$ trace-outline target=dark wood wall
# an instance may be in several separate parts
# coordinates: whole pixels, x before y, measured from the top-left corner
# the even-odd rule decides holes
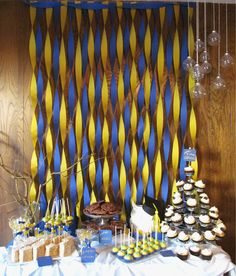
[[[24,169],[29,172],[32,149],[32,144],[30,130],[31,118],[32,114],[29,93],[29,88],[31,77],[31,69],[28,52],[28,42],[30,29],[29,14],[27,6],[20,2],[16,1],[1,1],[0,4],[0,154],[3,155],[5,163],[20,170]],[[210,90],[209,84],[211,80],[209,77],[206,81],[207,96],[199,102],[195,103],[198,122],[197,145],[199,164],[199,177],[203,179],[207,184],[207,192],[210,197],[212,205],[216,205],[219,209],[222,218],[228,227],[227,234],[222,243],[223,248],[229,253],[235,262],[235,198],[236,168],[235,164],[236,156],[236,147],[235,116],[236,112],[235,91],[235,67],[230,70],[223,70],[222,74],[227,82],[227,90],[222,93]],[[19,207],[9,193],[14,191],[14,184],[10,178],[0,170],[0,182],[1,186],[0,201],[0,245],[5,244],[11,239],[11,232],[8,226],[8,218],[19,213]],[[229,34],[230,49],[235,57],[235,7],[230,6],[229,10],[230,12],[229,19],[230,21]],[[214,48],[211,52],[215,68],[216,52]],[[224,15],[224,7],[222,7],[222,18]],[[211,30],[211,26],[209,26],[208,34]],[[221,51],[224,52],[224,43]]]

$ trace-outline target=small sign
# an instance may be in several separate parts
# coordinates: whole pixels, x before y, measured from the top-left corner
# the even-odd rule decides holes
[[[112,231],[110,230],[100,230],[99,233],[99,242],[102,244],[107,244],[105,245],[112,244]]]
[[[187,161],[192,162],[190,161],[195,161],[196,159],[196,150],[194,149],[184,149],[184,160]]]
[[[83,249],[82,247],[81,262],[84,263],[90,263],[95,261],[96,256],[96,252],[95,248],[89,247],[84,247]]]
[[[41,267],[45,266],[49,266],[53,265],[53,261],[51,256],[42,256],[44,257],[39,257],[37,258],[38,266]]]
[[[164,257],[170,257],[175,256],[174,252],[171,250],[161,250],[159,253]]]

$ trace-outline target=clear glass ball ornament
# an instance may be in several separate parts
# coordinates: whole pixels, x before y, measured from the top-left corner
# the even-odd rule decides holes
[[[220,75],[216,75],[218,76],[212,81],[211,86],[212,89],[220,91],[225,89],[226,87],[226,85],[224,80]]]
[[[210,73],[212,69],[212,65],[206,60],[202,63],[201,67],[203,75],[204,74],[209,74]]]
[[[185,71],[189,71],[193,68],[195,64],[195,60],[193,59],[189,56],[183,61],[183,68]]]
[[[206,96],[206,91],[204,87],[198,82],[196,82],[194,86],[191,90],[190,92],[192,97],[196,99],[198,99],[204,96]]]
[[[234,64],[234,61],[232,56],[227,52],[222,56],[222,57],[220,61],[221,65],[223,68],[227,68]]]
[[[220,42],[220,36],[214,29],[208,36],[208,44],[211,46],[218,46]]]
[[[210,55],[208,51],[206,50],[204,50],[200,55],[200,57],[199,58],[201,62],[208,61],[210,60]]]
[[[195,51],[198,52],[202,52],[204,49],[204,43],[201,39],[197,39],[195,43]]]
[[[196,63],[193,68],[192,67],[191,74],[192,78],[198,82],[199,81],[204,78],[204,74],[202,70],[202,67],[200,66],[201,65]]]

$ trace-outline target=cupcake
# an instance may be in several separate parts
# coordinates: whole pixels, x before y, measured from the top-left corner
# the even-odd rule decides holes
[[[167,210],[165,213],[165,221],[170,222],[171,220],[172,215],[174,214],[173,210]]]
[[[124,257],[124,259],[126,262],[130,262],[133,261],[133,256],[128,254],[127,253]]]
[[[217,227],[224,231],[226,231],[226,227],[224,223],[220,220],[218,220],[216,224]]]
[[[219,214],[214,211],[210,211],[210,209],[208,214],[214,224],[218,219],[219,217]]]
[[[187,183],[192,184],[194,187],[195,182],[192,178],[188,178],[190,179],[187,179]]]
[[[167,237],[170,239],[176,238],[178,234],[177,230],[173,227],[171,228],[167,231]]]
[[[198,232],[194,232],[191,236],[191,240],[194,242],[199,243],[203,241],[203,236]]]
[[[187,176],[192,176],[194,173],[194,169],[190,166],[188,166],[184,168],[184,172],[186,175]]]
[[[209,203],[210,203],[209,197],[207,196],[204,196],[200,197],[200,207],[203,209],[209,209],[210,207]]]
[[[196,222],[196,220],[194,216],[192,215],[186,215],[184,218],[184,222],[188,228],[192,228]]]
[[[207,241],[211,241],[211,242],[215,240],[216,239],[216,235],[214,231],[207,230],[206,232],[205,230],[204,237]]]
[[[138,252],[134,252],[133,257],[133,258],[137,260],[141,258],[143,256]]]
[[[176,209],[184,208],[183,207],[183,201],[181,195],[178,193],[177,193],[173,196],[172,200],[172,204],[173,203]]]
[[[203,215],[202,213],[199,217],[200,225],[205,228],[206,227],[208,227],[209,226],[211,221],[210,222],[210,217],[207,215]]]
[[[225,232],[220,228],[219,227],[215,227],[215,229],[214,227],[212,231],[214,231],[216,235],[216,239],[220,239],[224,237],[225,236]]]
[[[174,211],[174,207],[172,205],[168,205],[166,208],[166,211],[170,210]]]
[[[201,252],[201,256],[203,260],[211,260],[211,259],[213,255],[213,254],[211,250],[212,249],[207,248],[205,250],[204,248]]]
[[[199,256],[201,251],[200,247],[198,246],[191,246],[189,249],[190,254],[194,255],[195,256]]]
[[[219,211],[217,207],[214,206],[210,208],[209,211],[209,212],[213,212],[219,214]]]
[[[197,200],[195,198],[191,197],[189,198],[188,198],[186,203],[187,205],[187,207],[190,212],[194,211],[197,205]]]
[[[183,242],[187,242],[189,240],[189,236],[185,231],[181,231],[180,233],[179,231],[178,237],[179,241]]]
[[[168,226],[170,225],[164,224],[166,225],[162,225],[161,228],[161,232],[164,234],[166,234],[170,227]]]
[[[179,192],[182,192],[183,191],[183,187],[185,183],[183,180],[180,180],[176,182],[176,186]]]
[[[196,190],[198,193],[202,193],[205,187],[205,185],[202,180],[197,180],[199,181],[196,181],[194,185],[196,189]]]
[[[177,213],[175,213],[171,218],[171,220],[175,226],[177,226],[181,225],[183,221],[182,216],[181,214]]]
[[[192,184],[188,183],[184,184],[184,187],[183,187],[185,195],[187,195],[187,196],[192,194],[192,192],[194,188]]]
[[[183,247],[177,247],[175,251],[176,254],[178,258],[180,258],[182,260],[187,260],[189,253],[187,249]]]

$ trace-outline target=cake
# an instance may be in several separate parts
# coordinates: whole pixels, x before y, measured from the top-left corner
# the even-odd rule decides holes
[[[199,256],[201,251],[200,247],[198,246],[191,246],[189,249],[190,254],[194,255],[195,256]]]
[[[177,247],[175,251],[176,254],[178,258],[180,258],[182,260],[187,260],[189,253],[187,249],[183,247]]]
[[[61,242],[62,238],[60,235],[55,237],[54,237],[52,241],[54,242],[52,243],[59,244]]]
[[[173,228],[170,228],[167,232],[167,237],[171,239],[174,238],[176,238],[178,234],[177,230],[176,229],[172,227]]]
[[[39,241],[39,242],[34,244],[33,247],[33,260],[37,260],[38,257],[42,257],[45,256],[45,243],[43,241]]]
[[[19,249],[19,262],[25,262],[32,261],[33,259],[33,250],[31,246],[26,246]]]
[[[196,190],[198,193],[202,193],[204,188],[205,188],[205,185],[202,180],[197,180],[199,181],[196,181],[194,185],[195,185],[196,189]]]
[[[61,243],[60,241],[59,248],[59,256],[61,257],[70,256],[75,250],[75,246],[74,241],[72,237],[68,237],[64,239],[63,239]]]
[[[206,248],[201,251],[201,255],[203,260],[211,260],[211,259],[213,255],[213,254],[211,250],[212,249]]]
[[[179,231],[178,238],[181,242],[187,242],[189,240],[189,236],[185,231],[181,231],[180,233]]]
[[[191,239],[192,241],[197,243],[202,242],[203,238],[203,237],[200,233],[196,232],[195,232],[191,235]]]
[[[19,262],[19,251],[20,247],[13,246],[11,252],[11,261],[14,262]]]
[[[52,244],[46,245],[45,257],[46,256],[52,256],[50,257],[55,258],[59,256],[59,245],[57,244],[50,243]]]
[[[216,235],[214,231],[207,230],[206,232],[205,230],[204,237],[207,241],[214,241],[216,237]]]

